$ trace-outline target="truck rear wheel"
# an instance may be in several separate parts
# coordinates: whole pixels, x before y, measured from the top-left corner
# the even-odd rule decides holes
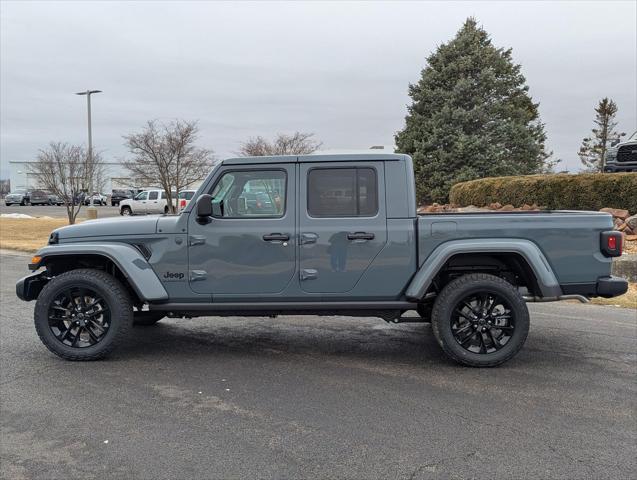
[[[435,337],[445,353],[456,362],[473,367],[492,367],[502,364],[516,355],[525,343],[529,328],[529,315],[526,303],[516,288],[507,281],[492,275],[477,273],[463,276],[452,281],[444,287],[435,302],[432,314],[432,326]]]
[[[109,354],[118,343],[124,340],[133,322],[133,313],[131,297],[121,283],[110,275],[102,271],[90,269],[79,269],[66,272],[52,279],[45,285],[36,302],[34,313],[35,328],[41,340],[50,351],[67,360],[86,361],[99,359]]]

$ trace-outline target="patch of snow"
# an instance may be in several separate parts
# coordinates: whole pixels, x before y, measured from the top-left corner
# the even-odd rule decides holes
[[[36,218],[26,214],[16,213],[9,213],[7,214],[0,214],[0,217],[4,218],[23,219],[31,219]]]

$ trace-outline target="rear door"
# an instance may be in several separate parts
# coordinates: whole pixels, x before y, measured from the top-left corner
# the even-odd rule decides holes
[[[147,203],[146,206],[147,213],[161,213],[158,205],[159,201],[160,191],[156,190],[153,190],[149,192]]]
[[[383,162],[357,162],[354,167],[351,162],[329,162],[319,166],[311,163],[300,163],[300,190],[299,235],[300,281],[302,290],[309,293],[345,293],[353,288],[387,242]]]

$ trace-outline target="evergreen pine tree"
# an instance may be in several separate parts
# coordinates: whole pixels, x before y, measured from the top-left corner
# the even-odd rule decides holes
[[[606,153],[608,148],[613,141],[617,141],[626,133],[618,133],[614,131],[617,124],[614,120],[616,114],[618,110],[616,103],[607,97],[599,101],[598,105],[595,109],[596,115],[594,122],[597,127],[592,129],[592,136],[584,138],[578,154],[587,171],[592,172],[603,172]]]
[[[409,85],[409,94],[414,102],[408,108],[405,128],[396,134],[397,151],[411,155],[414,161],[418,202],[446,202],[450,188],[454,183],[483,177],[539,173],[546,170],[548,154],[545,149],[546,133],[539,119],[538,104],[532,101],[519,65],[513,63],[510,49],[494,48],[487,32],[479,26],[474,18],[468,18],[452,41],[438,47],[428,58],[418,83]]]

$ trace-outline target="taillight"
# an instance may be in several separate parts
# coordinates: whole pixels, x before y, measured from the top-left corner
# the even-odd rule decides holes
[[[612,257],[617,257],[622,255],[623,239],[623,235],[621,232],[613,231],[609,231],[605,232],[602,232],[600,238],[600,249],[605,256]]]

